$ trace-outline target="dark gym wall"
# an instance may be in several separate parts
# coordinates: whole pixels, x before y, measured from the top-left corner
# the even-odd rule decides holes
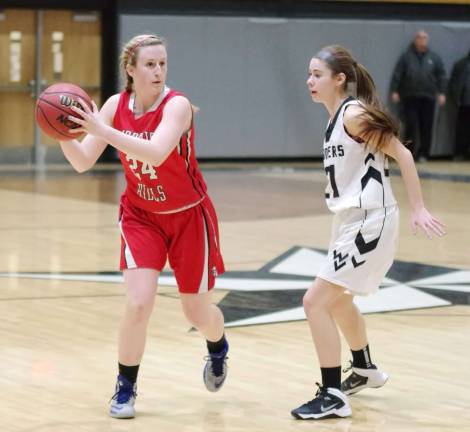
[[[305,157],[320,156],[322,151],[322,135],[327,117],[323,107],[312,103],[305,85],[309,58],[324,45],[338,43],[350,48],[359,61],[367,67],[374,77],[382,99],[386,101],[392,69],[401,52],[407,48],[416,30],[424,28],[431,34],[431,47],[442,55],[448,75],[454,61],[467,53],[470,46],[470,24],[456,21],[425,21],[394,19],[369,19],[299,18],[268,16],[238,16],[162,15],[146,11],[145,15],[125,13],[120,15],[119,39],[122,43],[139,33],[154,32],[167,37],[169,52],[169,85],[185,92],[201,110],[197,116],[198,154],[203,157],[223,158],[240,157]],[[444,155],[452,153],[452,110],[450,106],[439,114],[432,155]]]
[[[102,93],[104,99],[119,89],[117,63],[121,43],[138,32],[149,31],[160,33],[169,39],[170,67],[169,84],[186,92],[201,109],[197,119],[199,155],[206,157],[260,157],[317,156],[321,155],[321,135],[327,117],[322,107],[312,104],[305,89],[306,71],[309,57],[324,44],[338,42],[350,47],[354,53],[370,70],[374,76],[382,96],[386,96],[392,67],[399,53],[405,49],[415,29],[424,28],[431,32],[431,44],[445,59],[448,74],[453,61],[469,52],[469,28],[464,22],[470,22],[470,5],[428,4],[396,4],[326,0],[237,0],[81,0],[73,5],[74,9],[99,10],[102,14],[103,42],[102,65]],[[440,116],[432,154],[443,155],[451,152],[453,108],[449,105]],[[0,8],[72,8],[68,0],[2,0]]]

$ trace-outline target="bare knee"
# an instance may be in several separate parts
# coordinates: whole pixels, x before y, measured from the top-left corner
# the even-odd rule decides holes
[[[316,312],[323,309],[326,309],[326,306],[317,295],[309,290],[304,296],[303,299],[303,307],[305,312],[307,316]]]
[[[142,324],[147,322],[153,309],[159,273],[159,272],[153,269],[145,268],[138,268],[124,271],[124,278],[128,288],[126,305],[125,318],[127,322],[136,325]]]
[[[197,308],[189,308],[185,307],[184,312],[187,319],[194,328],[201,329],[207,327],[209,319],[209,313]]]
[[[212,304],[211,297],[211,292],[203,294],[181,294],[182,308],[187,319],[191,324],[194,327],[200,330],[205,329],[211,325],[215,318],[216,307]]]
[[[307,313],[312,309],[313,309],[315,303],[312,294],[311,296],[308,290],[304,295],[303,298],[303,307],[305,312]]]
[[[331,307],[339,296],[343,294],[343,288],[334,285],[322,280],[317,279],[303,297],[303,305],[306,315],[321,311],[330,311]]]
[[[142,299],[128,299],[126,307],[126,318],[130,321],[135,325],[146,323],[149,319],[153,308],[153,301],[150,301]]]
[[[337,300],[330,305],[330,309],[332,314],[335,315],[344,315],[349,313],[354,309],[353,296],[347,294],[343,294],[345,295],[340,296]]]

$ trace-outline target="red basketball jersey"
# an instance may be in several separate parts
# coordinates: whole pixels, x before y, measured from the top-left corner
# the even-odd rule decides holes
[[[120,160],[124,168],[127,185],[125,193],[132,204],[147,211],[156,212],[167,212],[183,208],[199,202],[206,194],[207,189],[196,159],[194,145],[194,125],[192,124],[190,129],[182,135],[178,144],[159,168],[127,155],[119,151]],[[183,94],[170,90],[157,107],[153,110],[136,119],[129,105],[131,93],[125,91],[121,93],[113,124],[115,128],[127,134],[149,140],[161,121],[165,106],[172,97]]]

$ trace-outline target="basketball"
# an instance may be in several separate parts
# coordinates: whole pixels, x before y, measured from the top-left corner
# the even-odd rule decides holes
[[[36,122],[44,133],[50,137],[59,140],[65,141],[77,138],[81,135],[69,132],[81,126],[68,119],[68,115],[79,116],[70,108],[73,106],[82,107],[78,101],[79,97],[83,99],[88,105],[92,109],[91,99],[87,93],[77,85],[66,83],[57,83],[50,86],[41,93],[36,104]]]

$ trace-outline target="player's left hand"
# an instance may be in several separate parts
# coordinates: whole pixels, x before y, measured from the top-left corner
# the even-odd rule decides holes
[[[83,133],[94,135],[99,137],[103,135],[106,127],[105,123],[99,118],[99,111],[97,106],[93,100],[92,103],[92,110],[88,105],[83,99],[79,98],[78,97],[78,101],[83,108],[83,109],[76,106],[72,106],[71,109],[81,117],[69,116],[68,115],[68,119],[80,125],[82,127],[74,129],[71,129],[70,132],[78,134]]]
[[[425,233],[429,239],[433,239],[433,235],[442,236],[445,234],[444,224],[439,220],[431,215],[425,207],[421,207],[421,208],[414,210],[411,215],[411,227],[413,234],[417,234],[417,227],[421,228]]]

